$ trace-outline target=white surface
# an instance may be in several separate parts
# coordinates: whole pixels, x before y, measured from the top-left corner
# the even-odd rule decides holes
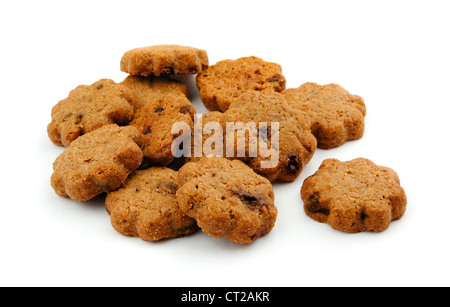
[[[2,47],[0,51],[2,116],[0,258],[0,285],[119,286],[385,286],[449,285],[450,255],[448,218],[450,213],[448,156],[450,60],[448,2],[441,1],[283,1],[121,1],[4,1],[0,5],[0,22]],[[238,245],[226,239],[215,239],[201,232],[185,238],[152,243],[119,235],[111,226],[101,200],[79,203],[56,196],[49,183],[53,161],[63,149],[52,144],[45,133],[51,108],[78,84],[90,84],[101,78],[110,78],[118,82],[127,76],[119,70],[120,58],[125,51],[137,47],[164,43],[187,45],[207,49],[211,64],[224,59],[253,55],[282,64],[288,87],[297,87],[307,81],[339,84],[364,98],[367,106],[366,133],[362,139],[328,151],[318,150],[299,178],[291,184],[275,184],[274,188],[279,215],[273,232],[249,245]],[[304,214],[299,192],[304,179],[316,171],[323,159],[331,157],[346,160],[358,157],[365,157],[396,170],[407,193],[408,207],[405,216],[383,233],[346,234],[314,221]],[[196,91],[192,89],[191,98],[200,114],[204,109]]]

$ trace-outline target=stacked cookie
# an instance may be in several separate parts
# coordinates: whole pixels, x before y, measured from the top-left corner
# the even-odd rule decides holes
[[[362,99],[333,84],[322,86],[309,82],[296,89],[285,89],[286,81],[280,65],[252,57],[221,61],[209,67],[206,51],[172,44],[132,49],[123,55],[119,67],[130,75],[118,84],[109,79],[102,79],[88,86],[82,85],[71,91],[66,99],[60,101],[52,109],[52,119],[47,128],[49,137],[55,144],[65,146],[65,150],[54,162],[51,184],[58,195],[80,201],[85,201],[106,192],[105,206],[114,229],[127,236],[136,236],[148,241],[179,237],[192,233],[200,229],[214,237],[225,237],[240,243],[249,243],[270,232],[274,226],[277,214],[271,181],[292,182],[299,176],[304,167],[312,158],[317,147],[327,149],[339,146],[350,140],[361,138],[364,132],[365,105]],[[340,178],[333,187],[336,191],[320,185],[321,180],[306,179],[302,193],[306,214],[319,221],[326,222],[338,229],[354,232],[366,230],[380,231],[386,228],[391,220],[401,217],[407,203],[394,171],[385,171],[358,171],[368,186],[374,185],[373,191],[352,212],[341,200],[335,207],[331,199],[341,191],[340,184],[352,180]],[[195,75],[202,101],[211,112],[202,115],[201,132],[207,123],[216,122],[223,132],[222,141],[215,144],[221,157],[213,157],[203,152],[195,156],[192,149],[185,159],[175,159],[173,147],[181,132],[173,132],[173,125],[181,123],[190,129],[189,137],[190,145],[199,144],[201,149],[208,142],[207,133],[194,141],[196,110],[187,97],[187,87],[170,75]],[[253,124],[261,129],[231,136],[227,128],[227,123]],[[266,145],[268,156],[259,152],[252,156],[252,132],[258,137],[260,146]],[[396,193],[386,194],[388,201],[376,199],[378,186],[388,191],[395,182]],[[346,210],[359,216],[359,225],[347,222]],[[242,152],[238,152],[238,142],[244,144]],[[267,166],[268,159],[275,156],[274,163]],[[357,163],[358,170],[365,163]],[[380,183],[382,177],[388,183]]]

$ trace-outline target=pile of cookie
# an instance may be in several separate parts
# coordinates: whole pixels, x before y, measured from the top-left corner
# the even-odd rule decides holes
[[[57,194],[78,201],[86,201],[106,192],[105,206],[115,230],[126,236],[137,236],[148,242],[187,235],[200,229],[213,237],[225,237],[239,243],[249,243],[270,232],[275,224],[277,213],[272,185],[273,181],[292,182],[298,177],[317,149],[330,149],[363,137],[366,108],[362,98],[351,94],[337,84],[321,85],[308,82],[297,88],[286,89],[286,81],[279,64],[268,62],[253,56],[221,61],[210,67],[206,51],[191,47],[175,45],[160,45],[129,50],[123,56],[120,64],[121,70],[129,74],[121,83],[108,79],[102,79],[88,86],[79,85],[53,107],[47,129],[49,137],[54,144],[67,147],[54,163],[51,184]],[[312,218],[345,232],[384,231],[392,221],[400,218],[406,210],[406,197],[396,173],[391,169],[379,166],[367,159],[359,158],[345,163],[331,158],[324,161],[317,172],[304,181],[301,192],[305,213]],[[210,112],[202,115],[202,125],[215,121],[224,127],[229,122],[277,123],[278,130],[275,136],[267,126],[264,142],[272,144],[271,139],[277,138],[277,164],[272,167],[261,167],[261,162],[268,157],[250,155],[247,141],[244,155],[213,157],[205,155],[174,158],[172,147],[178,135],[172,131],[173,124],[183,122],[194,130],[196,111],[189,99],[186,85],[171,76],[176,75],[195,75],[202,102]],[[224,152],[229,144],[221,144]],[[207,134],[199,142],[206,142]]]

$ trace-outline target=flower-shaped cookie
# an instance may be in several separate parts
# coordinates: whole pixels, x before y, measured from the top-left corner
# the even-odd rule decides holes
[[[318,147],[324,149],[328,149],[343,145],[346,141],[362,138],[364,131],[364,118],[366,114],[366,108],[363,99],[357,95],[353,95],[337,84],[319,85],[315,83],[308,82],[295,89],[287,89],[281,92],[286,98],[287,102],[293,107],[306,113],[310,120],[312,133],[317,139]]]
[[[107,79],[102,79],[88,86],[82,84],[70,92],[67,98],[58,102],[52,109],[51,115],[52,119],[47,128],[48,134],[53,143],[60,145],[69,146],[71,142],[80,136],[106,125],[113,124],[124,125],[130,122],[133,116],[133,108],[130,104],[130,93],[128,88],[122,85],[116,84],[113,80]]]
[[[73,141],[55,161],[53,165],[54,172],[51,177],[51,184],[57,194],[64,197],[69,197],[78,201],[86,201],[104,192],[108,192],[119,188],[131,172],[138,168],[142,161],[143,155],[141,150],[137,143],[139,138],[139,134],[136,128],[130,126],[122,127],[112,124],[100,128],[84,135]]]
[[[358,158],[344,163],[335,159],[325,159],[316,173],[305,180],[301,189],[301,196],[303,200],[305,213],[315,220],[327,224],[336,229],[352,233],[366,231],[380,232],[388,228],[391,221],[401,219],[406,209],[407,199],[403,188],[401,187],[399,178],[395,171],[389,168],[377,165],[368,159]]]
[[[111,218],[112,226],[120,233],[127,236],[137,236],[146,241],[156,241],[161,239],[178,237],[192,233],[198,230],[195,220],[185,215],[179,208],[176,198],[176,192],[178,187],[177,180],[177,172],[165,167],[153,167],[146,170],[134,171],[121,188],[108,194],[105,201],[105,207]]]

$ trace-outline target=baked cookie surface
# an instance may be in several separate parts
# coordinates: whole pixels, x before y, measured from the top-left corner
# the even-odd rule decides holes
[[[136,236],[147,241],[155,241],[170,238],[174,238],[190,234],[198,230],[195,220],[187,216],[180,210],[176,197],[176,192],[178,188],[177,177],[177,172],[165,167],[153,167],[146,170],[141,170],[133,172],[121,188],[108,194],[105,201],[105,207],[111,219],[111,223],[115,230],[126,236]]]
[[[183,131],[177,131],[177,133],[172,134],[173,125],[183,123],[187,124],[190,128],[192,134],[194,123],[194,119],[196,112],[191,102],[184,95],[175,95],[169,94],[162,97],[151,102],[136,112],[133,120],[130,124],[138,129],[141,134],[141,145],[144,155],[145,164],[150,165],[166,166],[175,159],[172,150],[172,145],[174,141]]]
[[[186,85],[179,81],[164,77],[153,77],[131,76],[127,76],[120,84],[127,86],[130,90],[131,98],[130,102],[133,107],[135,112],[137,111],[146,105],[168,94],[188,96],[188,91]]]
[[[282,90],[282,94],[286,97],[287,102],[293,107],[305,112],[310,119],[312,132],[317,139],[319,148],[326,149],[334,148],[339,146],[350,140],[360,139],[364,133],[364,120],[366,113],[366,108],[363,99],[357,95],[353,95],[337,84],[320,85],[309,82],[302,85],[298,88]]]
[[[122,56],[120,66],[121,70],[132,75],[148,76],[152,76],[184,74],[196,74],[204,70],[208,67],[208,57],[206,51],[192,47],[176,45],[156,45],[154,46],[136,48],[128,51]]]
[[[233,158],[239,157],[238,150],[238,141],[245,143],[245,157],[239,158],[246,163],[257,173],[273,181],[277,180],[290,182],[296,179],[306,165],[311,159],[317,147],[317,143],[309,128],[309,120],[303,113],[290,107],[285,100],[284,96],[277,92],[265,93],[254,91],[249,91],[236,98],[229,108],[221,117],[221,122],[225,132],[227,152],[231,144],[234,150]],[[237,132],[234,132],[234,144],[230,142],[230,134],[231,130],[225,127],[231,123],[254,123],[258,131],[250,132],[253,142],[258,138],[258,154],[252,157],[250,153],[250,138],[245,136],[244,140]],[[278,153],[278,160],[272,167],[262,167],[262,162],[270,160],[271,156]],[[279,123],[278,132],[271,136],[273,123]],[[271,151],[264,154],[270,157],[262,157],[261,150],[265,148]],[[260,123],[268,124],[264,132],[261,128]],[[272,141],[278,140],[273,147]]]
[[[265,178],[258,175],[241,161],[215,157],[211,158],[205,157],[197,162],[191,162],[184,165],[178,172],[178,180],[179,188],[177,192],[177,199],[181,210],[186,214],[194,218],[201,229],[208,234],[214,237],[225,237],[239,243],[249,243],[270,232],[274,225],[277,215],[277,209],[274,204],[274,196],[271,183]]]
[[[47,127],[48,134],[53,143],[60,145],[69,146],[71,142],[80,136],[106,125],[113,124],[124,125],[131,121],[133,114],[133,108],[130,104],[130,93],[128,88],[122,85],[116,84],[113,80],[107,79],[102,79],[90,85],[80,85],[70,92],[67,98],[58,102],[52,109],[51,115],[52,120]]]
[[[399,219],[404,215],[407,202],[406,195],[400,184],[399,178],[395,171],[389,168],[377,165],[368,159],[359,158],[345,162],[334,159],[325,159],[316,173],[305,180],[301,189],[301,196],[304,203],[304,209],[306,214],[317,221],[328,224],[332,227],[339,230],[352,233],[367,231],[379,232],[388,228],[391,221]]]
[[[58,156],[53,165],[54,172],[51,177],[51,184],[57,195],[68,197],[78,201],[86,201],[104,192],[108,192],[119,188],[131,172],[138,168],[141,163],[143,155],[141,150],[137,143],[139,136],[137,129],[130,126],[122,127],[112,124],[100,128],[92,132],[86,134],[78,138],[70,144],[62,154]]]
[[[252,56],[236,59],[238,60],[224,60],[212,65],[206,70],[197,75],[196,83],[199,89],[201,98],[206,108],[212,111],[226,111],[229,107],[233,100],[242,94],[246,91],[262,91],[266,90],[279,92],[285,89],[286,80],[282,73],[282,69],[279,64],[267,62],[257,57]]]

